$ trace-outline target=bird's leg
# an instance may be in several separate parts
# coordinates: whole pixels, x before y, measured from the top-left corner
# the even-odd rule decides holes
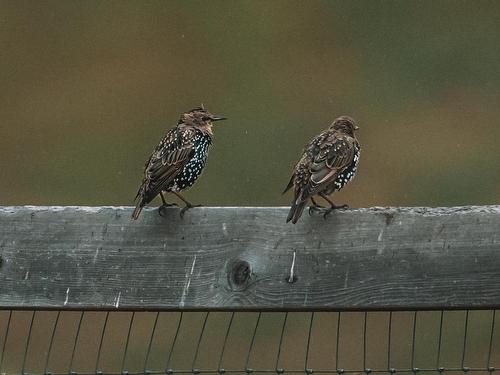
[[[317,203],[312,196],[310,199],[312,203],[312,206],[309,207],[309,215],[311,215],[315,212],[318,212],[324,210],[325,208],[317,204]]]
[[[177,203],[173,202],[175,203],[167,203],[164,197],[163,192],[160,192],[160,196],[162,200],[163,205],[162,206],[166,207],[177,206]]]
[[[186,204],[185,207],[182,208],[180,214],[180,216],[182,219],[186,211],[192,208],[199,207],[203,206],[201,205],[194,205],[192,204],[181,195],[180,193],[172,191],[172,193],[173,193]]]
[[[331,205],[331,209],[345,209],[350,207],[346,204],[340,205],[335,205],[327,195],[323,193],[318,194],[324,199]]]
[[[320,196],[328,202],[331,206],[328,210],[327,208],[324,214],[324,218],[326,218],[333,210],[338,209],[346,209],[350,207],[346,204],[340,205],[336,205],[331,201],[327,195],[323,193],[319,193]]]
[[[163,204],[159,207],[159,215],[163,217],[166,215],[165,210],[167,207],[176,206],[178,205],[175,203],[167,203],[164,197],[163,192],[160,192],[160,196]]]

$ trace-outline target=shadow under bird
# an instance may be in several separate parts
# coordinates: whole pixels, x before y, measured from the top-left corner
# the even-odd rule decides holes
[[[357,169],[360,153],[360,145],[354,133],[359,129],[354,120],[347,116],[342,116],[334,120],[329,128],[321,133],[305,146],[302,156],[295,166],[292,176],[283,194],[293,187],[294,196],[287,220],[295,224],[301,216],[309,198],[313,204],[309,211],[323,212],[325,216],[335,209],[349,207],[345,205],[335,205],[329,197],[330,194],[343,188],[354,176]],[[315,194],[320,196],[330,204],[330,209],[319,206],[314,199]]]
[[[180,192],[192,186],[202,171],[205,165],[209,149],[212,143],[212,123],[226,118],[214,115],[207,111],[203,105],[181,115],[176,127],[170,129],[155,149],[145,165],[143,180],[135,198],[137,203],[132,215],[132,219],[137,219],[143,207],[154,199],[157,195],[161,197],[163,204],[159,209],[161,215],[164,208],[176,204],[168,204],[165,200],[163,192],[171,192],[181,199],[185,204],[180,213],[181,218],[188,209],[200,206],[192,204],[182,196]]]

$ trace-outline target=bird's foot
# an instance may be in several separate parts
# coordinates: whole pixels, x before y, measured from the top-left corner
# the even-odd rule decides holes
[[[181,220],[184,216],[185,212],[187,212],[189,209],[198,207],[202,207],[202,204],[196,205],[189,204],[187,205],[181,209],[180,214]]]
[[[333,210],[338,209],[348,209],[349,207],[349,205],[345,204],[341,205],[334,205],[331,207]]]
[[[319,205],[314,205],[310,206],[309,210],[309,214],[311,215],[316,213],[317,214],[322,214],[325,220],[333,211],[340,209],[346,209],[350,207],[346,204],[342,204],[344,205],[332,205],[331,207],[327,208],[323,207]]]
[[[325,220],[333,211],[341,209],[341,210],[346,209],[347,209],[350,207],[346,204],[342,204],[344,205],[333,205],[329,208],[325,210],[323,216]]]
[[[166,215],[166,210],[168,207],[177,206],[177,204],[175,203],[168,203],[170,204],[165,204],[161,205],[158,209],[159,211],[159,215],[163,217],[167,216]]]
[[[322,206],[316,204],[309,207],[309,215],[311,216],[315,213],[319,213],[323,212],[326,208]]]

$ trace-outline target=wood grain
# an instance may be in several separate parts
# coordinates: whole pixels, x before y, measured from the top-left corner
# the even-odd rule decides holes
[[[320,216],[304,216],[297,225],[285,224],[287,208],[197,208],[189,211],[182,221],[176,208],[169,209],[165,218],[160,217],[155,209],[146,209],[137,222],[130,219],[131,207],[26,207],[0,207],[0,308],[28,309],[213,310],[378,310],[500,308],[500,206],[437,208],[378,208],[338,211],[325,220]]]

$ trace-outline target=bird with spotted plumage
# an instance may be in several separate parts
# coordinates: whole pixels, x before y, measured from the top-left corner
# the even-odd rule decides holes
[[[188,209],[200,206],[192,204],[181,195],[182,191],[192,186],[201,173],[205,165],[209,149],[212,143],[213,132],[212,130],[213,122],[225,120],[225,117],[215,116],[205,109],[203,105],[181,115],[176,127],[170,129],[156,147],[145,165],[143,180],[135,198],[137,203],[132,215],[132,219],[137,219],[143,207],[160,194],[163,203],[158,210],[162,216],[164,208],[177,204],[167,204],[163,192],[171,192],[184,202],[185,206],[180,211],[181,218]]]
[[[310,212],[323,212],[326,217],[333,209],[348,208],[348,205],[335,205],[329,197],[333,192],[342,189],[354,176],[357,170],[360,154],[360,145],[354,133],[359,129],[354,120],[348,116],[341,116],[334,120],[330,127],[325,130],[306,145],[301,157],[295,166],[292,176],[283,194],[293,187],[294,196],[287,220],[295,224],[299,220],[308,201],[311,200]],[[326,208],[317,204],[314,198],[316,194],[329,203],[330,207]]]

